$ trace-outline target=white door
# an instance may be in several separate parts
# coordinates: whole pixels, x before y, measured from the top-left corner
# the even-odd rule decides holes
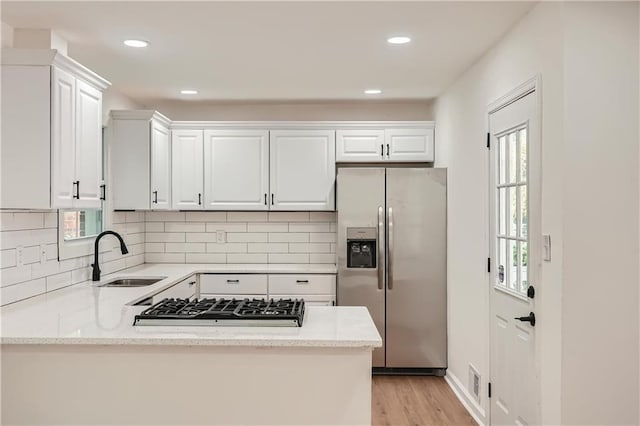
[[[490,224],[491,246],[491,356],[490,360],[491,402],[491,423],[496,425],[535,424],[539,422],[539,383],[537,365],[535,314],[535,289],[532,284],[538,282],[539,248],[539,214],[540,208],[539,161],[540,144],[536,116],[536,94],[533,92],[489,115],[490,149],[490,173],[491,219]]]
[[[85,208],[100,208],[102,192],[100,187],[102,183],[102,93],[98,90],[80,80],[76,80],[76,119],[75,150],[76,198],[74,202],[74,207]]]
[[[385,132],[385,158],[390,161],[417,162],[434,162],[434,130],[432,129],[387,129]]]
[[[75,88],[76,80],[71,74],[56,68],[52,68],[51,145],[52,208],[72,208],[75,191],[75,171],[74,167],[75,161]]]
[[[202,209],[203,203],[203,130],[172,130],[172,193],[173,209],[184,210]]]
[[[169,129],[159,123],[151,121],[151,170],[150,174],[151,180],[151,196],[150,205],[152,209],[171,209],[171,149]]]
[[[204,150],[205,156],[205,209],[222,210],[268,210],[269,176],[269,146],[268,131],[256,130],[206,130],[205,134]]]
[[[271,210],[335,210],[335,132],[322,130],[284,130],[270,132],[270,185],[271,195],[270,206]]]
[[[385,161],[385,153],[384,149],[385,135],[384,130],[354,129],[356,130],[338,130],[336,133],[336,162],[376,162]]]

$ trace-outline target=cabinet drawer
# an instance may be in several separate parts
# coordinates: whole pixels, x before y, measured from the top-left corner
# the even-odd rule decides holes
[[[153,304],[166,298],[191,298],[195,296],[197,285],[197,280],[195,275],[194,275],[182,281],[157,294],[153,296]]]
[[[202,274],[200,277],[200,294],[239,295],[244,295],[267,294],[267,275],[237,274]]]
[[[312,306],[336,306],[334,295],[299,295],[278,295],[271,298],[278,299],[303,299],[305,303],[305,307]]]
[[[265,299],[267,298],[266,294],[220,294],[200,293],[200,299],[208,298],[221,299]]]
[[[336,279],[335,275],[288,275],[269,275],[269,295],[291,294],[326,294],[335,295],[336,291]]]

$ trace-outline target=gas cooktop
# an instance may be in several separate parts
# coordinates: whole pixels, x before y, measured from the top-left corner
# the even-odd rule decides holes
[[[157,303],[135,316],[134,325],[172,325],[189,326],[193,325],[208,326],[281,326],[301,327],[304,316],[304,300],[300,299],[226,299],[222,298],[184,299],[167,298]]]

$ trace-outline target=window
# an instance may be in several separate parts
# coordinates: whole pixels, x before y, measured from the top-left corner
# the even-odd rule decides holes
[[[512,292],[522,295],[526,295],[528,284],[528,205],[528,158],[527,127],[523,126],[497,136],[498,143],[497,156],[497,183],[496,187],[497,213],[496,257],[498,266],[496,277],[496,285]]]

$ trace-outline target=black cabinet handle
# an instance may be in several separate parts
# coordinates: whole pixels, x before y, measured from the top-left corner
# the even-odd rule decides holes
[[[75,181],[74,180],[73,185],[75,188],[75,194],[73,196],[74,199],[79,199],[79,181]]]
[[[386,146],[387,148],[387,157],[389,157],[390,151],[390,146],[387,142]]]
[[[517,317],[513,318],[515,319],[522,322],[528,322],[530,323],[532,327],[534,327],[536,323],[536,318],[534,313],[533,312],[529,312],[531,313],[527,316],[521,317]]]
[[[196,284],[196,281],[192,281],[187,284],[190,286],[192,286]]]
[[[271,205],[274,205],[274,195],[272,192],[271,197]]]
[[[384,155],[384,144],[381,144],[381,156],[383,159]]]
[[[201,205],[202,203],[202,194],[200,193],[198,193],[198,205]]]
[[[106,186],[107,185],[103,184],[101,186],[100,184],[101,191],[101,195],[100,199],[102,200],[106,200]]]
[[[267,193],[265,193],[264,196],[264,205],[267,205]]]
[[[297,283],[307,283],[310,281],[306,280],[296,280]]]
[[[156,204],[158,203],[158,191],[153,191],[154,199],[152,202]]]
[[[227,283],[239,283],[239,280],[235,279],[237,280],[226,280]]]

